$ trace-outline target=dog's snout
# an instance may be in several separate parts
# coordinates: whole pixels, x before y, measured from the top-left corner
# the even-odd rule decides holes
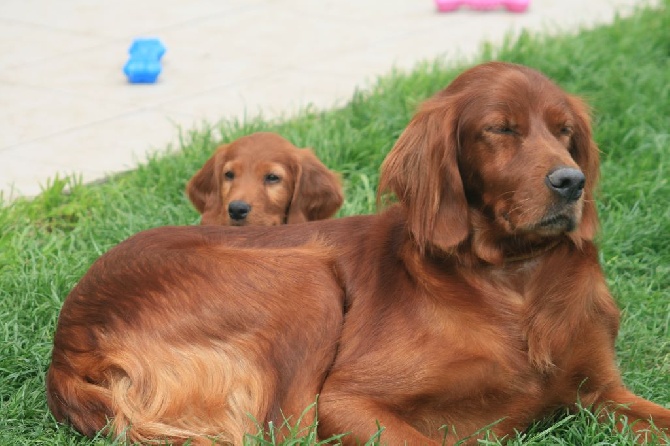
[[[251,209],[251,207],[246,201],[236,200],[229,203],[228,211],[230,218],[237,221],[244,220],[248,215]]]
[[[554,170],[546,176],[546,183],[549,188],[560,196],[569,201],[575,201],[579,199],[583,191],[585,183],[585,177],[581,170],[567,167],[562,167]]]

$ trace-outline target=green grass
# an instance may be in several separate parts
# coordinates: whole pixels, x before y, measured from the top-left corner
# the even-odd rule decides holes
[[[104,184],[83,185],[74,178],[54,179],[41,196],[32,201],[20,201],[0,209],[0,445],[70,445],[109,444],[105,438],[88,440],[55,423],[45,405],[44,376],[50,360],[51,341],[58,312],[65,296],[95,258],[126,237],[145,228],[169,224],[195,224],[199,218],[183,194],[185,183],[207,158],[217,143],[259,130],[275,130],[300,146],[312,146],[326,164],[344,174],[346,201],[339,216],[374,212],[378,167],[420,102],[446,84],[463,68],[430,61],[407,73],[392,73],[354,95],[344,108],[321,113],[307,110],[295,119],[273,122],[261,120],[221,123],[184,133],[181,143],[170,155],[152,158],[135,171],[114,177]],[[484,47],[481,59],[497,59],[526,64],[544,72],[568,90],[584,97],[594,106],[595,136],[602,151],[602,178],[599,198],[601,260],[624,315],[617,349],[625,381],[636,393],[670,407],[670,108],[670,0],[665,0],[662,11],[639,11],[633,18],[617,20],[614,24],[575,35],[547,38],[527,34],[498,48]],[[541,422],[507,442],[512,445],[579,444],[630,444],[630,437],[616,432],[613,422],[599,423],[588,410]],[[316,438],[308,435],[305,441],[295,440],[290,444],[311,444]],[[493,438],[484,444],[501,444]]]

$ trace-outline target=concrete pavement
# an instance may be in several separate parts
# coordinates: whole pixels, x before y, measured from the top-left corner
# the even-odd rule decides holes
[[[290,115],[309,104],[319,108],[343,105],[354,91],[395,67],[407,70],[423,59],[440,57],[453,60],[475,56],[484,40],[499,44],[507,33],[524,29],[557,33],[611,21],[616,12],[628,15],[639,0],[533,0],[527,13],[515,14],[504,11],[477,12],[464,8],[452,13],[438,13],[432,0],[71,0],[3,0],[0,4],[0,190],[5,200],[21,196],[35,196],[50,177],[77,172],[88,182],[131,167],[144,160],[147,152],[160,150],[177,141],[178,128],[191,129],[206,121],[214,123],[224,118],[262,115],[267,118]],[[129,85],[122,71],[130,44],[135,37],[159,37],[167,48],[159,81],[151,85]]]

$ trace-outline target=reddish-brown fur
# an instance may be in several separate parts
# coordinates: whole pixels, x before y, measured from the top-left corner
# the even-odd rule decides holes
[[[190,200],[202,216],[201,224],[232,225],[232,226],[259,225],[268,226],[317,220],[329,218],[338,210],[344,200],[339,178],[318,160],[310,149],[299,149],[278,134],[267,132],[258,132],[241,138],[219,147],[212,156],[190,180],[186,189]],[[247,212],[235,219],[230,204],[241,204]]]
[[[240,445],[242,433],[256,430],[244,415],[249,412],[261,423],[281,423],[280,408],[293,422],[318,392],[319,436],[348,432],[344,444],[363,443],[383,425],[382,442],[390,444],[452,444],[490,424],[498,436],[511,435],[561,407],[594,406],[626,416],[640,433],[650,427],[649,418],[662,430],[670,429],[670,410],[636,396],[625,388],[616,364],[614,344],[620,315],[608,290],[593,241],[598,222],[593,197],[598,172],[598,150],[592,139],[586,106],[531,68],[490,62],[467,71],[420,108],[382,166],[380,191],[393,193],[399,201],[381,214],[282,226],[235,229],[212,226],[158,228],[135,235],[100,258],[68,296],[59,319],[47,382],[49,406],[58,420],[68,421],[84,434],[92,435],[113,418],[112,430],[134,440],[167,438],[179,443],[189,436],[204,444],[211,435]],[[548,186],[548,175],[561,167],[583,172],[586,179],[582,194],[567,202]],[[313,412],[308,412],[302,423],[313,421]]]

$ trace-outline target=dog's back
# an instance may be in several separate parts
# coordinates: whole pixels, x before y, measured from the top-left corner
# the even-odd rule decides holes
[[[153,237],[154,232],[142,233],[126,241],[99,259],[66,299],[55,336],[52,363],[47,376],[47,403],[58,421],[68,421],[81,432],[91,437],[112,419],[111,432],[133,441],[161,438],[179,443],[191,438],[211,445],[210,435],[221,441],[239,443],[246,432],[255,432],[272,420],[278,427],[286,416],[295,424],[302,412],[314,402],[335,353],[335,342],[342,323],[342,296],[334,277],[328,248],[314,242],[301,248],[277,250],[231,249],[207,243],[198,233],[176,230],[173,237]],[[272,270],[285,279],[270,281],[263,278]],[[314,411],[305,415],[303,423],[308,426],[314,419]],[[311,265],[306,278],[304,265]],[[282,333],[283,339],[275,340],[276,333]]]

